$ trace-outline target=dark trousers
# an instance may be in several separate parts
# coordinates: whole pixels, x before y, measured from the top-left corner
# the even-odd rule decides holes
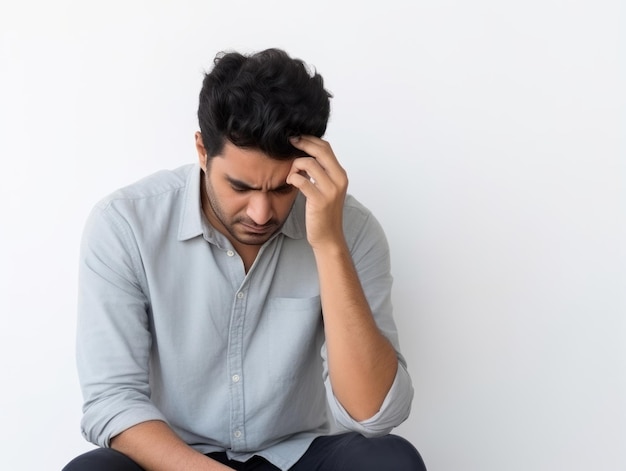
[[[394,434],[375,438],[366,438],[357,433],[346,433],[340,435],[317,437],[306,452],[289,471],[426,471],[425,466],[417,450],[406,440]],[[123,454],[108,448],[99,448],[79,456],[69,463],[62,471],[144,471],[137,464]],[[207,456],[239,471],[278,471],[279,469],[261,457],[256,456],[244,463],[236,461],[228,460],[225,453],[211,453]]]

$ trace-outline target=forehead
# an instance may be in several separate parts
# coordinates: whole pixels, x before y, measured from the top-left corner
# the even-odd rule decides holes
[[[292,165],[293,159],[283,160],[279,160],[271,158],[259,150],[255,149],[240,148],[229,142],[226,142],[222,154],[211,159],[211,172],[215,171],[221,173],[225,176],[245,182],[251,185],[263,187],[284,183],[287,176]]]

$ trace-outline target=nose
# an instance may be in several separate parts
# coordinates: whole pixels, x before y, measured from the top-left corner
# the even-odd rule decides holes
[[[272,216],[272,210],[269,197],[265,192],[256,191],[250,198],[247,208],[246,214],[258,225],[263,225],[269,222]]]

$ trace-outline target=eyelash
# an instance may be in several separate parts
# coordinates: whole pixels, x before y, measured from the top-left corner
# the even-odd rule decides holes
[[[280,194],[286,194],[291,192],[293,188],[292,186],[287,186],[274,190],[275,193]]]
[[[291,192],[293,188],[292,186],[289,186],[281,188],[273,190],[272,191],[273,193],[280,194],[286,194]],[[238,193],[244,193],[250,191],[250,189],[244,188],[242,188],[232,187],[232,190]]]

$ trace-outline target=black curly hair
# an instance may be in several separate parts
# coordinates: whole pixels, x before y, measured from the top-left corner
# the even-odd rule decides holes
[[[306,64],[300,59],[291,58],[284,50],[272,48],[246,56],[236,52],[220,53],[215,57],[213,69],[205,75],[199,99],[198,118],[203,143],[209,158],[220,155],[227,140],[239,147],[258,149],[272,158],[279,159],[289,159],[306,154],[292,146],[289,141],[290,137],[304,135],[323,136],[329,119],[331,94],[324,88],[323,77],[316,72],[310,72]]]

